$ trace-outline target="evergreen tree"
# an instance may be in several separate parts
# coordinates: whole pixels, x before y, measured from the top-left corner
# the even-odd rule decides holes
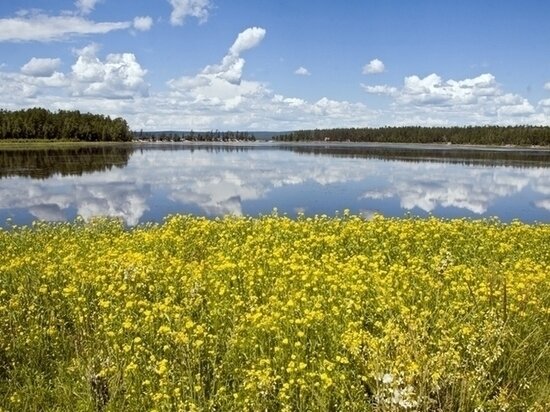
[[[113,120],[107,116],[86,113],[82,114],[78,111],[67,111],[61,110],[55,113],[42,108],[32,108],[16,111],[0,110],[0,140],[16,139],[68,140],[91,141],[129,141],[133,137],[126,121],[120,117]]]

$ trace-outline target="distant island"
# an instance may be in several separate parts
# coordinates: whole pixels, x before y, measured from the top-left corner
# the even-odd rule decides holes
[[[469,145],[493,145],[504,146],[508,145],[529,146],[550,146],[550,127],[544,126],[468,126],[466,127],[394,127],[372,128],[348,128],[301,130],[286,133],[273,137],[273,140],[281,142],[316,142],[323,141],[346,142],[407,143],[416,143],[427,144],[431,143]]]
[[[43,108],[31,108],[17,111],[0,110],[0,140],[44,140],[67,141],[102,142],[120,142],[131,141],[133,137],[127,122],[123,118],[119,117],[113,119],[108,116],[95,114],[61,110],[55,113]]]

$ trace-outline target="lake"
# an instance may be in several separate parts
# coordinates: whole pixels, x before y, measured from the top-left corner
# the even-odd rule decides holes
[[[353,144],[254,144],[205,145],[147,144],[139,146],[101,146],[66,149],[0,150],[0,224],[29,224],[35,220],[60,221],[71,220],[80,214],[85,220],[97,216],[119,217],[129,226],[148,221],[162,221],[168,214],[187,213],[206,216],[271,214],[275,210],[288,216],[342,213],[344,209],[369,217],[376,213],[388,216],[427,216],[484,218],[497,216],[501,221],[550,222],[550,150],[477,149],[436,146]]]

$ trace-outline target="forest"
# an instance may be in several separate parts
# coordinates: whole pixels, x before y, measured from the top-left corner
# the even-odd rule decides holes
[[[52,112],[43,108],[31,108],[16,111],[0,110],[0,140],[56,140],[65,141],[70,140],[96,142],[117,141],[132,141],[132,134],[126,121],[119,117],[112,119],[108,116],[74,111],[59,110],[58,112]]]
[[[457,127],[417,127],[352,128],[321,129],[309,130],[300,130],[287,133],[274,137],[276,141],[290,142],[295,141],[319,141],[401,143],[429,143],[452,144],[495,145],[550,146],[550,127],[544,126],[479,126]]]

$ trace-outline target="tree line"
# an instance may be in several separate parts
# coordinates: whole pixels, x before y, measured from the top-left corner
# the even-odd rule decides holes
[[[498,145],[550,146],[550,127],[544,126],[468,126],[466,127],[394,127],[372,128],[348,128],[301,130],[291,132],[275,136],[273,140],[286,142],[299,141],[377,142],[382,143],[430,143],[453,144]]]
[[[129,141],[133,138],[126,120],[119,117],[113,119],[107,116],[76,111],[59,110],[58,112],[52,112],[43,108],[32,108],[15,111],[0,110],[0,140],[15,139],[29,140],[33,139],[50,140],[73,140],[94,142],[109,141]]]
[[[145,141],[159,141],[180,142],[184,141],[193,142],[221,142],[244,141],[255,141],[256,139],[253,133],[236,131],[217,131],[211,131],[197,132],[193,131],[187,132],[145,132],[141,131],[134,134],[134,139]]]

